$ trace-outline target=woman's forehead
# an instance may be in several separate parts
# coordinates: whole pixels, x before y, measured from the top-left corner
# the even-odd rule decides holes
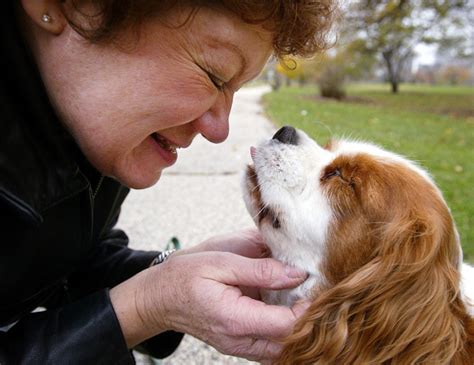
[[[189,19],[189,11],[179,10],[174,14],[170,14],[166,21],[165,32],[172,39],[171,43],[177,45],[174,41],[183,43],[188,50],[195,51],[208,54],[211,58],[217,54],[220,61],[231,62],[240,68],[240,74],[248,73],[251,78],[260,69],[272,53],[272,34],[260,26],[252,25],[245,22],[233,13],[207,8],[201,8]],[[155,39],[160,38],[158,33]]]
[[[189,26],[196,35],[201,37],[211,46],[214,44],[227,44],[236,46],[242,48],[247,47],[259,49],[266,46],[271,49],[272,44],[273,34],[265,29],[263,25],[256,25],[250,24],[231,12],[223,10],[217,10],[203,7],[197,10],[193,17],[189,22]],[[246,53],[241,50],[240,53]]]

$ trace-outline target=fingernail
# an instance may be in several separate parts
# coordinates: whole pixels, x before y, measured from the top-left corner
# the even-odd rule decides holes
[[[285,272],[288,277],[291,278],[305,278],[308,276],[307,272],[304,271],[298,268],[290,266],[286,266],[285,268]]]
[[[310,307],[312,303],[312,302],[306,300],[304,301],[300,301],[295,304],[292,309],[293,311],[296,315],[298,317],[302,316]]]
[[[300,305],[300,309],[302,312],[306,312],[304,311],[308,310],[312,303],[308,301],[304,301],[306,302],[303,302],[298,305]]]

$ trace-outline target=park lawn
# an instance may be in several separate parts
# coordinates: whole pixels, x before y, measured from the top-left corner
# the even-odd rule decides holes
[[[399,95],[391,95],[388,85],[353,85],[348,88],[348,101],[339,102],[320,98],[317,89],[313,87],[298,88],[294,87],[284,88],[264,96],[264,103],[267,114],[277,126],[292,125],[305,131],[320,143],[324,143],[331,137],[345,137],[375,142],[383,147],[408,157],[429,170],[442,191],[452,211],[461,236],[465,260],[474,264],[474,154],[474,88],[462,87],[431,87],[412,85],[401,85]]]

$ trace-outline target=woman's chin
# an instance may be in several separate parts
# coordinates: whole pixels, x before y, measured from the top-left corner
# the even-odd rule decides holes
[[[97,159],[97,155],[89,156],[89,159],[94,166],[105,175],[113,178],[129,188],[136,189],[143,189],[151,187],[158,182],[161,176],[162,170],[173,164],[164,160],[160,154],[156,152],[155,142],[151,143],[152,138],[147,138],[146,142],[131,150],[127,153],[101,153]],[[114,155],[119,157],[112,158]]]
[[[122,173],[116,173],[113,177],[122,184],[132,189],[145,189],[151,187],[156,184],[159,180],[161,176],[161,170],[154,172],[149,172],[149,171],[145,173],[141,172],[134,174],[129,171],[126,171]]]

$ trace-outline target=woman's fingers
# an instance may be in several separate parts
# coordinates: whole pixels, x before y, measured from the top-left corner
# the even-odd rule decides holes
[[[271,253],[267,245],[264,243],[263,238],[257,228],[250,228],[235,233],[235,240],[230,252],[243,256],[251,258],[259,258],[268,257]]]
[[[251,336],[261,339],[272,339],[274,340],[281,339],[290,334],[296,321],[305,311],[309,306],[309,302],[305,302],[299,303],[290,308],[282,306],[268,305],[262,302],[243,296],[238,299],[238,304],[235,308],[236,312],[233,317],[233,326],[237,332],[236,334]]]
[[[216,349],[222,353],[229,355],[241,357],[254,361],[270,363],[280,355],[283,346],[279,343],[274,341],[249,337],[244,338],[238,337],[230,337],[225,340],[224,347],[217,346]]]
[[[270,251],[264,242],[259,232],[256,228],[249,228],[243,230],[228,234],[217,236],[209,239],[191,249],[194,252],[211,251],[228,252],[251,258],[260,258],[269,256]]]
[[[301,300],[297,302],[291,307],[291,309],[296,319],[302,316],[309,308],[311,304],[312,303],[308,300]]]
[[[250,341],[247,345],[244,353],[240,355],[250,360],[262,362],[271,363],[271,359],[276,359],[280,354],[282,350],[282,345],[276,342],[263,339],[250,339]]]
[[[260,290],[259,288],[244,286],[239,286],[239,288],[243,295],[257,300],[261,300],[261,295]]]
[[[225,284],[236,286],[244,286],[271,289],[285,289],[295,287],[303,282],[307,278],[308,274],[301,270],[294,267],[288,266],[274,259],[269,258],[259,259],[253,259],[231,254],[223,254],[218,258],[219,262],[212,272],[210,278]]]

